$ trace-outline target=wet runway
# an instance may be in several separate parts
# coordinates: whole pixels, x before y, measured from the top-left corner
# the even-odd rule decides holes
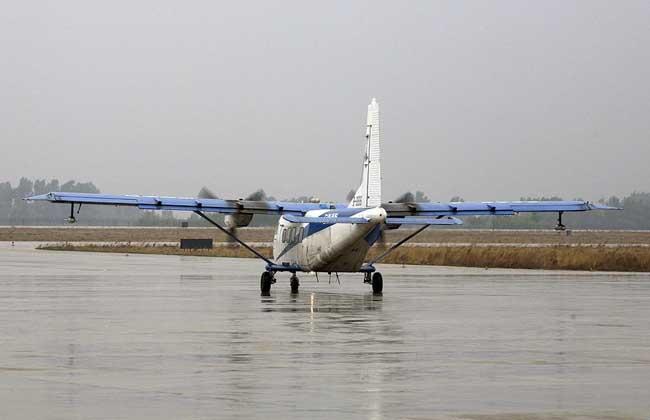
[[[287,275],[280,275],[270,297],[259,297],[259,276],[263,264],[254,260],[167,256],[74,253],[36,250],[0,245],[0,419],[199,419],[218,418],[405,419],[454,418],[650,418],[650,275],[384,266],[384,297],[373,297],[359,275],[342,275],[342,286],[322,275],[318,284],[313,276],[302,275],[300,295],[290,295]]]

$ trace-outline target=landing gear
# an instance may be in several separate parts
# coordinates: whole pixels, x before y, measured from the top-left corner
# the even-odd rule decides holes
[[[373,294],[378,295],[382,294],[383,288],[383,278],[381,274],[382,273],[376,272],[372,274],[372,278],[371,282],[373,291]]]
[[[292,294],[297,294],[299,289],[299,280],[295,273],[293,273],[290,279],[290,283],[291,291]]]
[[[260,283],[261,295],[264,296],[269,296],[270,294],[271,285],[275,282],[274,278],[272,273],[266,271],[262,273]]]
[[[372,273],[368,272],[364,272],[364,278],[363,282],[366,284],[371,284],[371,277]]]

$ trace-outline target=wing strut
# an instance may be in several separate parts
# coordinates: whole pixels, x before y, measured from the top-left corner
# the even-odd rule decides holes
[[[224,233],[233,239],[248,250],[254,254],[259,258],[265,261],[269,266],[273,266],[274,264],[273,262],[251,247],[241,240],[236,236],[201,212],[202,211],[193,211],[198,215],[216,227]]]
[[[366,266],[370,267],[377,262],[384,258],[393,251],[406,242],[421,232],[429,226],[428,224],[418,229],[413,233],[407,236],[393,245],[388,249],[380,255],[368,263]]]

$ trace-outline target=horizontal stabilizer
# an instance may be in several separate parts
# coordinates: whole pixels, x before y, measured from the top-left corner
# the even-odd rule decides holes
[[[291,215],[285,215],[284,218],[288,221],[294,223],[305,223],[328,224],[336,224],[340,223],[347,224],[365,224],[370,223],[368,219],[360,217],[306,217]]]
[[[459,225],[463,223],[460,219],[453,217],[448,216],[444,217],[439,217],[435,218],[427,217],[390,217],[386,219],[386,223],[390,225]]]

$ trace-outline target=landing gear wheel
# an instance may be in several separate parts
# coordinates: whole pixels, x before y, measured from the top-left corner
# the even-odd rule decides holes
[[[262,273],[260,283],[261,295],[264,296],[269,296],[272,283],[274,282],[273,276],[270,272],[266,271]]]
[[[298,277],[294,274],[293,274],[290,279],[291,293],[294,294],[298,293],[299,287],[299,281]]]
[[[382,294],[383,288],[383,278],[381,274],[382,273],[376,272],[372,275],[372,284],[373,294],[379,295]]]

